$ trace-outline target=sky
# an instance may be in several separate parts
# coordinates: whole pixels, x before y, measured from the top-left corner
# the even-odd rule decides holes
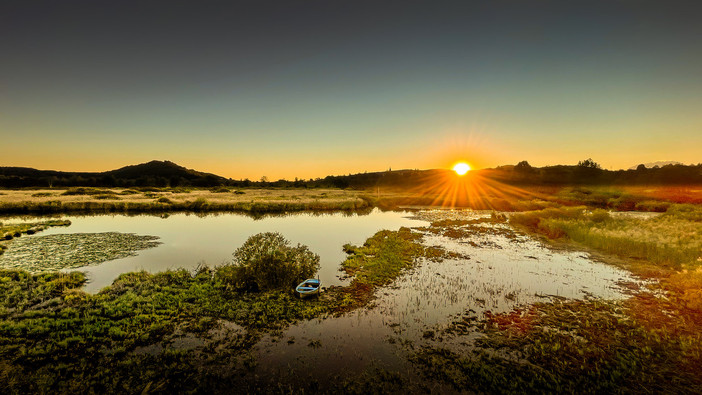
[[[0,4],[0,166],[19,166],[70,171],[103,171],[153,160],[169,160],[189,168],[233,178],[308,178],[392,169],[450,168],[456,161],[466,161],[476,169],[527,161],[534,166],[573,164],[588,157],[612,170],[647,162],[673,160],[688,164],[702,162],[702,8],[694,1],[375,1],[84,1],[5,1]]]

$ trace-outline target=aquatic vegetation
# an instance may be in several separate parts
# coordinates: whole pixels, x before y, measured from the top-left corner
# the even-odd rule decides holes
[[[422,238],[421,234],[413,232],[409,228],[403,227],[397,231],[381,230],[371,237],[360,247],[346,244],[343,248],[349,255],[342,265],[347,274],[355,276],[355,281],[363,284],[377,286],[388,284],[398,276],[402,270],[412,267],[415,263],[415,259],[423,255],[424,249],[418,241]]]
[[[458,390],[507,393],[537,392],[542,393],[640,392],[695,393],[702,390],[702,380],[698,375],[698,368],[702,362],[702,343],[698,334],[675,336],[664,330],[651,330],[632,318],[626,302],[613,302],[591,300],[538,304],[531,310],[492,315],[474,324],[487,336],[476,341],[476,348],[469,353],[461,353],[438,347],[426,347],[413,354],[412,361],[428,375],[448,383]]]
[[[103,233],[92,233],[58,234],[15,239],[4,254],[0,258],[0,268],[20,268],[32,272],[47,272],[64,269],[95,265],[107,261],[134,255],[140,250],[155,247],[161,244],[156,236],[144,236],[114,232],[107,232]]]
[[[47,221],[34,222],[28,223],[8,224],[4,225],[0,222],[0,254],[1,256],[8,247],[2,240],[11,240],[24,234],[34,234],[50,227],[61,226],[68,226],[72,223],[68,220],[49,220]]]

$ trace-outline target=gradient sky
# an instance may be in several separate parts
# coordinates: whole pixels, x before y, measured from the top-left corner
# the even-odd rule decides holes
[[[233,178],[304,178],[401,168],[446,168],[462,158],[478,168],[528,161],[533,165],[572,164],[590,157],[607,168],[627,168],[638,163],[666,160],[702,163],[702,8],[697,1],[483,1],[479,2],[281,1],[216,2],[192,1],[5,1],[0,6],[0,166],[21,166],[72,171],[102,171],[157,159]]]

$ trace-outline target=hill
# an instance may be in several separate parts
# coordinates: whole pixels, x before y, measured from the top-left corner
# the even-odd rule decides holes
[[[189,186],[210,187],[226,184],[229,180],[223,177],[186,168],[169,161],[154,161],[149,162],[104,172],[65,172],[50,170],[40,170],[23,167],[0,167],[0,187],[14,188],[19,187],[44,187],[77,186],[127,187],[140,186]]]

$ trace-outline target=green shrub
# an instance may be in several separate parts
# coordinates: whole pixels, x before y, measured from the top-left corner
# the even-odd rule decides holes
[[[295,286],[299,282],[314,275],[319,268],[319,255],[312,253],[305,245],[290,246],[288,241],[279,233],[266,232],[253,235],[239,248],[234,253],[234,263],[217,268],[216,277],[225,287],[230,289],[251,291],[281,289]]]

